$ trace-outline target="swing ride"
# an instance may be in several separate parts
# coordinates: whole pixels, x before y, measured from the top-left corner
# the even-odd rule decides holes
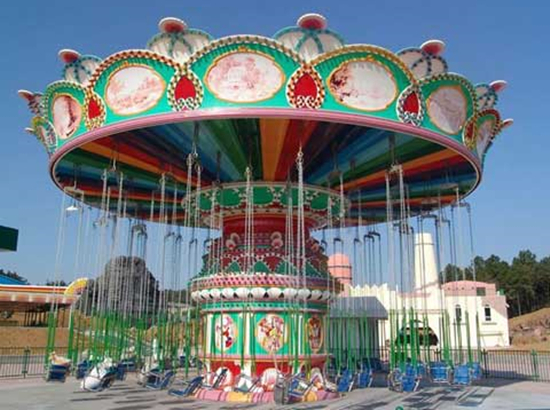
[[[372,384],[373,373],[383,369],[381,351],[387,347],[391,387],[410,391],[427,373],[449,380],[448,369],[459,369],[463,380],[479,361],[470,324],[479,319],[465,310],[454,320],[439,303],[437,337],[428,323],[424,275],[415,275],[415,235],[433,229],[437,245],[437,293],[443,283],[465,278],[465,269],[456,269],[452,278],[440,273],[446,261],[463,267],[470,262],[459,215],[471,210],[463,200],[481,181],[485,155],[496,135],[513,121],[502,120],[495,106],[505,81],[474,85],[459,74],[450,73],[443,55],[445,44],[436,40],[395,53],[373,45],[347,45],[319,14],[306,14],[294,26],[279,31],[271,38],[248,34],[217,39],[175,18],[164,18],[146,48],[121,51],[103,59],[65,49],[58,54],[64,64],[63,79],[50,84],[43,94],[20,90],[34,115],[28,131],[36,136],[50,156],[49,169],[53,181],[63,192],[56,258],[56,280],[61,278],[69,257],[75,278],[87,272],[91,277],[71,314],[68,360],[82,365],[83,386],[90,390],[108,388],[114,379],[113,367],[139,368],[141,384],[156,389],[166,388],[182,374],[187,381],[175,381],[170,394],[224,400],[318,400]],[[355,297],[349,286],[382,285],[389,289],[389,334],[382,332],[372,314],[375,292]],[[351,275],[345,278],[329,273],[327,254],[353,254]],[[56,349],[56,305],[51,305],[47,355]]]

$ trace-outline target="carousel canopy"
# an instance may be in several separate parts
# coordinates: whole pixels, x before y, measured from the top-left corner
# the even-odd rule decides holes
[[[364,44],[347,45],[340,35],[329,29],[325,18],[314,13],[300,17],[296,25],[279,31],[271,38],[254,35],[230,36],[216,39],[176,18],[163,18],[156,33],[144,49],[125,50],[102,59],[67,49],[58,54],[64,65],[61,79],[50,84],[42,94],[22,90],[18,93],[27,101],[34,117],[28,130],[42,142],[50,156],[50,173],[57,186],[93,205],[99,205],[107,181],[110,197],[126,196],[128,214],[146,218],[159,203],[159,181],[163,176],[166,182],[165,200],[181,198],[187,186],[197,186],[197,175],[189,176],[185,158],[194,151],[202,168],[200,184],[204,187],[245,181],[245,168],[250,167],[254,182],[281,183],[293,178],[294,161],[299,148],[303,151],[305,184],[339,189],[341,183],[351,203],[351,217],[361,212],[364,223],[384,218],[386,197],[385,180],[386,171],[398,163],[402,168],[407,190],[407,201],[412,213],[449,203],[471,192],[480,182],[485,154],[497,134],[513,121],[503,120],[495,108],[504,80],[475,85],[462,76],[450,72],[443,54],[445,44],[435,39],[396,53],[376,46]],[[115,170],[124,174],[124,191],[118,193]]]

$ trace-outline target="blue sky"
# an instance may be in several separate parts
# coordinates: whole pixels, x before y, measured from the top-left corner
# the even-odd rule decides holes
[[[47,169],[47,157],[40,144],[23,131],[32,116],[15,92],[21,88],[42,92],[48,83],[60,79],[62,65],[57,58],[58,49],[71,48],[103,57],[127,48],[142,48],[156,32],[159,19],[168,16],[182,17],[190,26],[203,29],[217,37],[233,34],[251,34],[272,35],[280,28],[292,25],[304,12],[319,12],[329,19],[329,27],[340,33],[349,43],[367,43],[382,46],[394,51],[421,43],[430,38],[442,39],[447,43],[446,58],[452,71],[465,75],[475,83],[503,79],[510,83],[503,93],[498,107],[504,118],[513,117],[516,123],[499,137],[488,156],[482,184],[468,200],[473,205],[477,253],[486,256],[493,253],[509,259],[522,249],[530,249],[540,256],[547,256],[550,239],[550,203],[548,154],[550,150],[550,133],[547,126],[550,64],[546,43],[550,37],[547,18],[550,13],[550,2],[484,1],[318,1],[174,1],[7,1],[2,7],[0,33],[3,40],[3,74],[0,78],[0,101],[2,124],[0,158],[0,224],[20,229],[19,249],[17,253],[0,253],[0,268],[15,270],[36,284],[52,276],[55,256],[55,238],[61,195],[50,180]]]

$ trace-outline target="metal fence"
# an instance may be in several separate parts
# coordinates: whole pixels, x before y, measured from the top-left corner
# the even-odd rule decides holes
[[[479,361],[483,371],[483,376],[487,378],[496,378],[550,382],[550,351],[498,350],[482,350]],[[44,376],[45,372],[45,355],[46,347],[40,348],[0,348],[0,378],[19,378]],[[372,350],[371,356],[379,359],[383,370],[388,371],[389,353],[387,349]],[[468,355],[466,350],[452,350],[451,354],[454,362],[459,363],[467,361]],[[338,351],[331,354],[337,355],[345,361],[349,352],[355,357],[360,357],[359,352]],[[430,361],[437,361],[442,359],[442,353],[438,350],[430,350]],[[57,354],[63,356],[67,354],[67,348],[55,348]],[[474,361],[477,361],[477,352],[474,350]]]
[[[0,348],[0,378],[15,378],[38,377],[45,374],[45,361],[46,347],[39,348],[33,347],[21,348]],[[66,355],[68,348],[56,348],[56,353],[60,355]]]
[[[550,351],[504,350],[481,350],[478,355],[478,350],[472,349],[471,354],[471,361],[480,363],[484,378],[494,378],[550,382]],[[364,352],[349,350],[335,350],[331,351],[333,357],[337,357],[344,366],[350,356],[353,364],[360,357],[364,356]],[[449,352],[451,361],[456,364],[469,362],[470,356],[466,349],[454,349]],[[389,371],[389,353],[388,349],[371,350],[370,357],[380,359],[384,371]],[[435,362],[444,360],[443,352],[437,349],[431,349],[427,352],[421,352],[419,360]]]
[[[505,350],[492,350],[490,351],[482,351],[482,356],[481,365],[484,371],[485,377],[492,378],[497,378],[538,381],[550,382],[550,351],[539,351]]]

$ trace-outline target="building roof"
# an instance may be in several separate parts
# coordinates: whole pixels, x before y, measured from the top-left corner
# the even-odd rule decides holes
[[[361,316],[376,319],[388,319],[388,313],[386,309],[377,297],[371,296],[363,296],[359,297],[355,296],[353,297],[339,297],[334,300],[330,310],[330,317],[338,317]]]
[[[0,273],[0,285],[20,285],[18,286],[26,285],[26,283],[22,281],[8,276],[4,274]]]
[[[0,311],[25,311],[34,309],[41,306],[48,306],[54,302],[61,306],[68,306],[72,304],[78,299],[78,295],[67,295],[65,292],[67,287],[38,286],[26,285],[0,285]]]

